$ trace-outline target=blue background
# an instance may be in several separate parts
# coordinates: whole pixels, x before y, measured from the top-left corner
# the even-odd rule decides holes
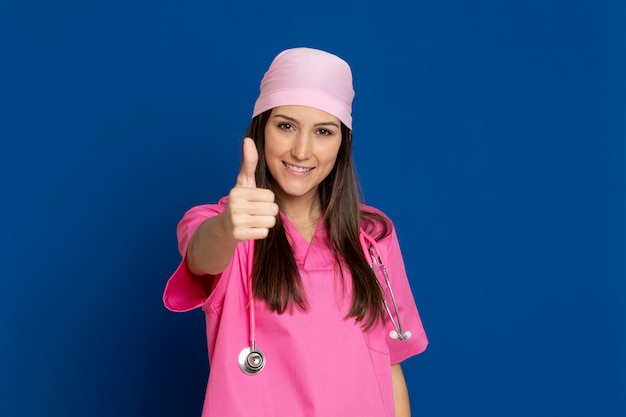
[[[231,189],[238,169],[241,136],[248,122],[260,79],[275,53],[292,46],[312,46],[336,53],[352,64],[357,94],[354,105],[355,153],[366,202],[387,211],[396,224],[416,298],[431,342],[427,352],[404,363],[415,416],[626,416],[626,7],[624,1],[367,1],[269,2],[160,1],[26,1],[0,2],[0,177],[2,182],[0,273],[0,416],[199,416],[208,371],[202,313],[172,314],[161,305],[164,283],[179,261],[174,227],[189,206],[214,201]]]

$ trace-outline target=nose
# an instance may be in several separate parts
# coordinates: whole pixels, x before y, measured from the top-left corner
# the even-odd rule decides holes
[[[311,157],[312,147],[312,139],[309,135],[299,132],[294,140],[293,145],[291,151],[293,157],[297,160],[303,161],[308,159]]]

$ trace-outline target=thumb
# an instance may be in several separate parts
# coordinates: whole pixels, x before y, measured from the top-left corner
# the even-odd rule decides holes
[[[258,152],[254,141],[250,138],[245,138],[243,144],[242,161],[239,174],[238,175],[236,185],[249,188],[256,188],[255,173],[258,161]]]

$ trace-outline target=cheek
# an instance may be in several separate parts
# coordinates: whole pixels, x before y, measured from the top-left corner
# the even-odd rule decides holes
[[[264,148],[264,152],[265,158],[268,164],[270,164],[276,157],[278,153],[275,144],[270,140],[266,140]]]
[[[286,152],[285,145],[285,141],[280,137],[275,137],[267,132],[266,132],[264,148],[265,148],[265,154],[266,158],[275,158],[280,157]]]
[[[264,154],[265,158],[265,165],[267,170],[274,176],[275,172],[276,158],[271,156],[274,154],[272,153],[271,149],[265,148]]]
[[[338,153],[340,148],[340,144],[336,145],[330,149],[326,149],[326,151],[324,154],[324,158],[327,162],[329,164],[333,166],[334,166],[338,158]]]
[[[271,145],[266,142],[264,151],[266,171],[271,175],[271,177],[275,178],[279,175],[282,168],[283,168],[281,155],[279,151],[276,147]]]

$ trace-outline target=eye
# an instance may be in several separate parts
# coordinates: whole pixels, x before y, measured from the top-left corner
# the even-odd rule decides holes
[[[282,130],[289,131],[294,130],[294,126],[290,123],[284,122],[278,124],[278,128]]]
[[[330,130],[325,128],[323,128],[318,130],[318,134],[322,136],[331,136],[333,135],[333,131]]]

